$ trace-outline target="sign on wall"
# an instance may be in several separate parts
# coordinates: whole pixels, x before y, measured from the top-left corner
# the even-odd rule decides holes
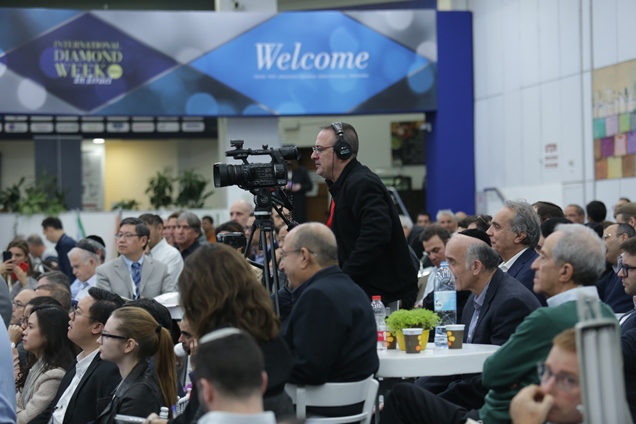
[[[0,93],[0,113],[95,115],[257,116],[386,113],[436,110],[436,11],[413,11],[252,13],[113,11],[96,11],[0,9]]]

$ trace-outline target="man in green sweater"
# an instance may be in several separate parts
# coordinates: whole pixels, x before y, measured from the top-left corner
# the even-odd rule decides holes
[[[390,423],[465,423],[468,418],[480,420],[485,424],[510,424],[509,406],[512,399],[524,386],[539,383],[535,365],[546,360],[551,347],[553,338],[564,330],[573,327],[579,321],[575,302],[580,292],[598,298],[595,284],[604,269],[605,261],[602,241],[592,230],[580,224],[558,225],[556,231],[547,237],[538,257],[531,266],[535,271],[533,291],[546,295],[548,306],[535,310],[521,323],[508,341],[485,362],[481,383],[489,390],[481,410],[468,410],[443,400],[413,384],[405,383],[396,386],[387,398],[382,416],[383,424]],[[615,317],[613,310],[602,303],[602,313],[607,317]]]

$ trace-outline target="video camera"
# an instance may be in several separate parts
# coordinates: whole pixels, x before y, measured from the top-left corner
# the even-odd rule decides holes
[[[300,153],[296,147],[275,148],[268,148],[268,145],[263,145],[263,150],[243,149],[244,140],[231,140],[230,143],[234,150],[229,150],[225,152],[226,156],[242,160],[244,164],[238,165],[232,165],[221,163],[214,164],[214,181],[215,187],[223,187],[232,185],[236,185],[246,190],[261,188],[280,186],[284,186],[288,183],[287,163],[284,161],[296,160],[300,160]],[[270,163],[248,163],[247,158],[251,155],[269,155],[272,159]]]

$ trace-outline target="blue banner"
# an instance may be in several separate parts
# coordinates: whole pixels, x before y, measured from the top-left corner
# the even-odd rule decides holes
[[[92,12],[0,9],[0,23],[8,24],[0,39],[0,113],[99,115],[264,116],[417,112],[436,110],[436,32],[434,11],[318,12],[264,13],[158,12],[99,11]]]

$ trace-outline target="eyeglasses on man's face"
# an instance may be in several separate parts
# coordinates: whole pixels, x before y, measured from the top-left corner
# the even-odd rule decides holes
[[[93,318],[89,316],[82,313],[78,308],[78,306],[72,306],[71,315],[72,313],[72,318],[74,319],[78,316],[87,318],[91,320],[93,320]]]
[[[124,233],[116,233],[115,236],[116,239],[119,239],[124,238],[125,240],[129,240],[133,238],[134,237],[139,237],[139,235],[138,234]]]
[[[555,378],[554,384],[557,389],[563,392],[570,392],[579,387],[579,380],[577,376],[571,374],[565,373],[553,373],[549,366],[545,363],[541,363],[537,365],[537,370],[539,378],[542,384],[547,383],[551,378]]]
[[[331,146],[312,146],[312,151],[317,154],[320,155],[325,151],[328,149],[335,147],[333,145]]]
[[[630,270],[632,270],[636,269],[636,266],[631,266],[623,262],[622,256],[619,256],[618,259],[616,270],[616,274],[618,275],[622,272],[625,278],[629,276],[628,274]]]

